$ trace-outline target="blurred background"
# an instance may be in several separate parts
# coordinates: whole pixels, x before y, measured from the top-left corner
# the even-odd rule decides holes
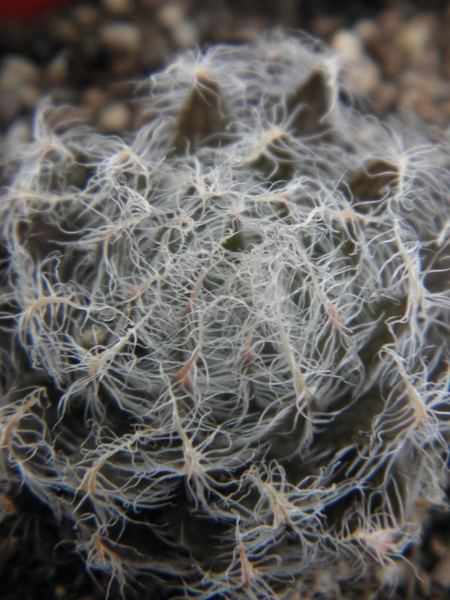
[[[117,133],[137,127],[138,93],[136,83],[167,64],[178,53],[195,45],[202,47],[215,42],[240,43],[251,40],[261,31],[280,26],[290,30],[302,29],[326,41],[341,57],[343,83],[352,93],[363,97],[367,109],[382,117],[390,113],[412,110],[428,123],[443,128],[450,122],[450,4],[439,0],[421,0],[406,2],[391,0],[351,0],[340,2],[329,0],[72,0],[0,0],[0,130],[6,137],[2,143],[12,144],[30,137],[30,115],[41,99],[51,93],[53,103],[71,105],[72,113],[66,116],[87,121],[104,133]]]

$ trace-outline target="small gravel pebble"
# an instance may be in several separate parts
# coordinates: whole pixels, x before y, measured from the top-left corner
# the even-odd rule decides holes
[[[433,24],[431,20],[426,18],[415,18],[405,23],[400,26],[395,38],[396,45],[404,52],[406,62],[408,66],[413,67],[417,69],[430,68],[430,47]]]
[[[95,110],[99,110],[101,108],[105,106],[109,98],[109,96],[107,92],[95,86],[93,86],[85,90],[82,99],[82,103],[87,106],[91,107]]]
[[[368,57],[357,59],[346,65],[343,70],[343,80],[350,85],[354,92],[363,96],[367,96],[375,92],[379,86],[380,76],[380,67]]]
[[[97,7],[91,4],[75,4],[72,10],[72,18],[74,19],[75,23],[88,30],[92,30],[98,23],[102,17],[101,13]]]
[[[375,91],[379,84],[380,78],[380,67],[374,61],[364,54],[364,49],[362,41],[356,31],[345,29],[341,29],[336,32],[331,39],[331,47],[340,56],[342,73],[341,76],[344,83],[355,93],[366,96]]]
[[[376,44],[379,39],[381,34],[379,25],[376,21],[369,19],[362,19],[356,23],[353,29],[355,33],[366,46],[372,44]]]
[[[172,36],[174,40],[178,47],[183,48],[187,48],[194,45],[198,43],[198,31],[196,25],[192,22],[186,19],[182,19],[172,30]]]
[[[80,29],[75,21],[68,18],[60,17],[56,17],[49,25],[49,34],[54,40],[64,44],[73,44],[78,42],[81,34]]]
[[[124,21],[102,25],[99,31],[100,40],[113,51],[120,51],[133,53],[138,51],[141,43],[141,33],[136,25]]]
[[[40,69],[31,61],[23,57],[14,55],[10,55],[4,59],[0,69],[0,125],[8,124],[11,120],[25,111],[31,112],[35,107],[40,97],[40,92],[37,86],[40,74]]]
[[[98,129],[102,132],[107,134],[118,133],[128,128],[132,118],[132,112],[125,103],[118,101],[114,101],[106,105],[101,111],[100,111],[97,122]]]
[[[176,26],[177,27],[184,17],[185,16],[185,12],[181,4],[169,3],[163,5],[159,11],[158,10],[157,18],[160,25],[172,31]]]
[[[356,32],[346,29],[341,29],[334,34],[331,40],[331,48],[340,55],[341,59],[345,61],[350,61],[361,58],[363,51],[363,45],[360,37]]]
[[[133,0],[102,0],[102,5],[104,9],[108,12],[113,15],[120,16],[124,16],[128,15],[132,13],[134,7]]]
[[[64,82],[69,73],[69,68],[67,52],[66,51],[62,51],[49,63],[46,69],[47,84],[52,85],[56,85],[60,83]]]
[[[36,83],[39,77],[40,69],[31,61],[24,57],[16,55],[10,55],[5,58],[1,67],[0,74],[0,85],[5,88],[9,89],[13,89],[25,83]]]
[[[14,121],[11,126],[7,130],[5,136],[5,141],[9,148],[13,149],[18,146],[31,140],[31,129],[29,120],[22,118]]]
[[[287,7],[287,12],[277,8],[267,1],[253,5],[250,0],[232,3],[225,0],[98,0],[94,3],[82,0],[26,29],[16,25],[0,30],[0,44],[16,49],[6,54],[0,76],[0,131],[5,128],[9,120],[28,111],[48,87],[73,88],[73,97],[81,99],[83,90],[99,84],[108,90],[104,105],[123,98],[108,85],[109,81],[124,79],[138,81],[156,69],[162,68],[176,52],[188,47],[220,41],[230,43],[250,41],[263,29],[276,25],[281,13],[290,15],[288,26],[304,27],[300,11]],[[308,23],[309,30],[325,39],[340,56],[344,84],[358,94],[367,95],[372,110],[382,118],[389,112],[402,112],[403,108],[417,111],[424,120],[445,125],[450,122],[449,100],[426,90],[427,78],[432,73],[443,83],[450,74],[450,7],[437,17],[437,12],[419,13],[406,2],[392,3],[375,17],[364,17],[352,23],[345,12],[322,13],[318,2],[309,9],[317,13]],[[26,44],[33,48],[38,66],[16,50]],[[408,69],[420,76],[417,85],[413,87],[402,77]],[[20,61],[14,68],[7,67],[11,59]],[[46,51],[41,47],[45,41]]]

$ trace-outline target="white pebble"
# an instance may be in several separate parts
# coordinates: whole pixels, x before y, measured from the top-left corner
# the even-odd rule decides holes
[[[100,111],[98,119],[98,128],[105,133],[118,133],[128,127],[130,123],[132,114],[130,109],[123,102],[117,101],[112,101]]]
[[[363,52],[362,42],[358,35],[352,31],[343,29],[341,29],[333,36],[331,44],[333,50],[339,54],[344,61],[360,58]]]

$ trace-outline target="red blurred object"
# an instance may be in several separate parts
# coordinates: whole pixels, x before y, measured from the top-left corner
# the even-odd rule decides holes
[[[25,21],[39,16],[45,12],[70,3],[73,0],[0,0],[0,21],[12,20]]]

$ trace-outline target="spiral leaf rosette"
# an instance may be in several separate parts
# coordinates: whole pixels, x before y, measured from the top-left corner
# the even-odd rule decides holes
[[[151,78],[142,125],[130,139],[105,136],[65,123],[58,109],[44,104],[36,116],[33,141],[17,151],[15,172],[1,198],[2,285],[1,332],[3,347],[1,426],[1,491],[13,504],[16,491],[23,487],[51,509],[55,519],[72,523],[76,546],[90,570],[109,574],[108,593],[143,584],[157,597],[280,599],[317,584],[324,569],[333,581],[354,577],[370,564],[393,565],[409,543],[419,538],[425,508],[444,502],[448,400],[449,254],[449,141],[432,144],[416,130],[405,132],[358,113],[341,100],[336,58],[309,42],[275,35],[244,46],[215,46],[203,54],[195,50]]]

